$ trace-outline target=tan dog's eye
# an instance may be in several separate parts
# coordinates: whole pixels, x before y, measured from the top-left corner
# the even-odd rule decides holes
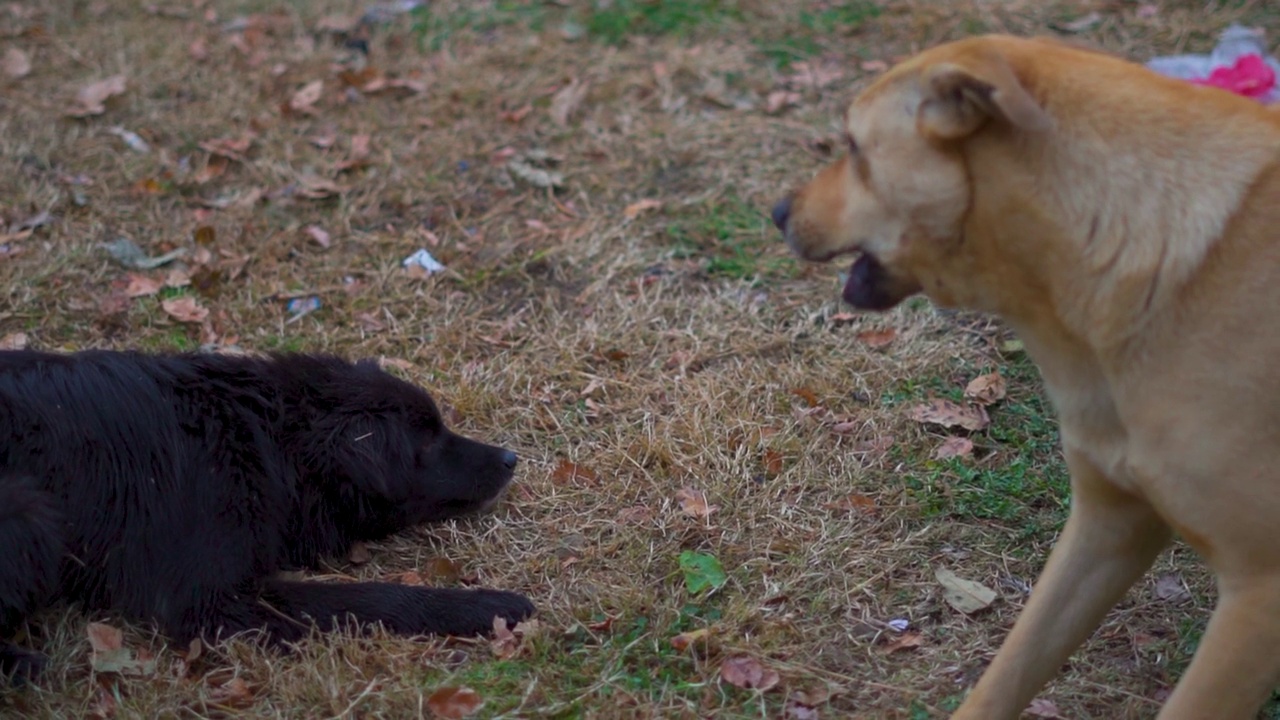
[[[857,141],[849,134],[846,138],[850,154],[854,156],[858,155],[860,151]]]

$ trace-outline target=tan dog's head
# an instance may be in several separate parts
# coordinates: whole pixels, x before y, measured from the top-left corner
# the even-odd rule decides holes
[[[842,297],[856,308],[885,311],[916,292],[944,294],[941,281],[962,245],[964,219],[971,203],[971,187],[963,151],[964,143],[982,131],[1042,133],[1052,121],[1010,64],[1008,49],[1026,51],[1025,44],[1035,42],[988,35],[939,46],[898,65],[858,96],[847,109],[844,126],[849,153],[774,206],[772,218],[795,253],[808,260],[826,261],[844,254],[860,253],[850,272]]]

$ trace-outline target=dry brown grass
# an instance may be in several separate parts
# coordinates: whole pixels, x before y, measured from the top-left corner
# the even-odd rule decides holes
[[[676,34],[631,35],[619,46],[561,35],[566,17],[584,17],[592,3],[432,3],[432,16],[403,16],[369,33],[370,67],[427,83],[425,93],[345,92],[337,72],[357,55],[314,27],[323,16],[362,9],[347,2],[159,2],[150,10],[124,3],[26,0],[0,7],[0,38],[32,59],[29,77],[0,80],[0,215],[11,224],[47,209],[53,218],[0,259],[0,336],[23,331],[35,348],[190,348],[215,338],[255,349],[321,350],[402,360],[401,371],[434,391],[463,431],[517,448],[526,460],[511,498],[488,518],[425,529],[375,547],[367,565],[335,560],[329,576],[378,578],[451,560],[470,582],[528,592],[540,607],[539,626],[513,659],[496,658],[486,642],[318,637],[283,657],[238,642],[210,649],[183,674],[174,669],[180,655],[143,626],[129,629],[127,643],[157,654],[157,674],[128,678],[91,672],[83,616],[60,608],[31,623],[29,642],[54,657],[47,679],[31,690],[0,690],[0,715],[28,717],[430,717],[423,699],[440,686],[467,684],[486,697],[482,717],[779,717],[791,692],[832,693],[816,710],[826,717],[925,718],[955,706],[1009,628],[1064,516],[1063,472],[1033,369],[1019,355],[1000,352],[1004,331],[982,318],[943,314],[918,301],[885,316],[840,317],[835,269],[795,264],[766,224],[768,205],[823,160],[844,103],[882,61],[982,29],[1038,33],[1096,10],[1102,17],[1082,38],[1134,57],[1207,48],[1226,23],[1243,18],[1280,37],[1280,16],[1260,2],[1165,2],[1147,19],[1129,2],[896,1],[856,29],[805,25],[799,17],[840,3],[724,2],[739,12]],[[1214,596],[1192,554],[1179,546],[1122,604],[1044,694],[1067,718],[1149,717],[1186,662]],[[193,244],[196,227],[214,227],[211,264],[245,269],[195,296],[214,313],[208,330],[169,319],[156,296],[119,302],[124,273],[99,246],[125,235],[153,254]],[[905,408],[931,394],[955,395],[969,378],[996,369],[1011,381],[969,460],[930,460],[943,435],[909,421]],[[771,116],[765,100],[788,79],[761,50],[787,43],[841,75],[821,90],[800,87],[798,105]],[[943,566],[1000,590],[990,611],[966,618],[943,603],[932,571]],[[503,165],[507,149],[553,153],[566,186],[554,193],[514,181]],[[75,87],[121,72],[129,86],[100,116],[76,120],[61,115]],[[685,548],[715,554],[730,580],[708,598],[688,594],[676,561]],[[781,687],[764,695],[719,681],[720,662],[744,652],[781,672]],[[203,184],[196,177],[210,160],[199,142],[256,132],[247,156]],[[434,235],[446,274],[412,278],[398,263]],[[552,93],[573,79],[588,83],[585,98],[563,127],[552,118]],[[315,115],[285,115],[279,106],[314,79],[326,81]],[[289,190],[306,173],[337,180],[345,189],[337,198],[309,200]],[[674,494],[684,486],[702,490],[718,509],[705,519],[682,514]],[[1180,572],[1192,592],[1182,604],[1159,599],[1154,578]],[[372,138],[367,167],[337,173],[356,134]],[[921,646],[889,653],[892,618],[907,618]],[[322,309],[289,322],[287,297],[319,295]],[[675,651],[672,635],[710,627],[711,645]],[[252,690],[247,702],[218,704],[233,677]],[[208,210],[209,201],[263,191],[259,202]],[[152,149],[134,153],[109,128],[138,132]],[[468,9],[476,18],[511,18],[492,27],[453,27]],[[872,350],[859,333],[893,328],[889,346]],[[664,205],[627,220],[624,208],[646,198]],[[325,250],[302,231],[314,223],[333,237]],[[848,423],[834,433],[812,402]],[[753,107],[725,107],[707,98],[753,99]],[[237,16],[253,19],[246,32],[225,29]],[[567,461],[589,469],[588,478],[563,472]],[[308,140],[317,134],[337,137],[327,150]]]

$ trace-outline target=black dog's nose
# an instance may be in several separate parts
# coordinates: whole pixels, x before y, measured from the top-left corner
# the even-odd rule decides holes
[[[772,210],[771,216],[773,222],[778,229],[785,232],[788,219],[791,212],[792,200],[791,196],[787,196],[775,204]]]
[[[503,465],[509,470],[513,470],[517,464],[518,458],[517,454],[510,450],[505,450],[501,457]]]

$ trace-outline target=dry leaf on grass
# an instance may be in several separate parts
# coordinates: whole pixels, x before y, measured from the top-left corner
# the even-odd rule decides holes
[[[165,284],[164,279],[149,276],[138,273],[129,273],[127,276],[128,281],[124,292],[127,297],[134,298],[153,295],[163,288]]]
[[[857,333],[857,338],[871,348],[876,349],[885,347],[892,343],[896,336],[896,330],[892,328],[888,328],[881,330],[870,330]]]
[[[434,716],[446,720],[459,720],[473,714],[483,707],[485,701],[477,692],[468,687],[444,687],[437,690],[430,695],[426,701],[427,706]]]
[[[317,244],[324,248],[329,248],[331,244],[331,237],[329,233],[317,225],[309,225],[303,228],[303,232]]]
[[[209,703],[223,708],[240,709],[250,706],[253,702],[253,694],[252,690],[243,678],[237,676],[209,691],[208,698]]]
[[[835,510],[864,512],[870,514],[875,514],[877,511],[877,505],[874,499],[862,494],[853,493],[834,501],[829,502],[824,505],[827,509]]]
[[[166,313],[180,322],[193,323],[199,323],[205,320],[209,314],[209,310],[199,304],[195,298],[190,296],[180,296],[162,301],[162,307]]]
[[[117,628],[103,623],[90,622],[87,627],[87,634],[92,649],[91,666],[95,672],[106,673],[117,673],[127,675],[150,675],[154,673],[155,667],[154,659],[141,650],[137,653],[123,646],[123,632]]]
[[[354,134],[350,140],[350,151],[347,159],[337,164],[335,171],[341,173],[367,165],[371,149],[371,136],[367,134]]]
[[[30,73],[31,69],[31,64],[29,58],[25,52],[20,49],[11,47],[5,53],[2,59],[0,59],[0,67],[7,76],[13,79],[19,79],[24,77]]]
[[[704,643],[710,640],[711,632],[710,628],[701,628],[690,631],[681,633],[674,636],[669,640],[674,649],[680,652],[684,651],[700,642]]]
[[[1029,705],[1026,710],[1026,714],[1036,718],[1057,719],[1065,718],[1059,709],[1052,701],[1041,698],[1035,698]]]
[[[238,161],[243,161],[253,142],[257,137],[256,133],[249,132],[236,137],[216,138],[199,142],[199,147],[212,155],[219,156]]]
[[[28,337],[26,333],[20,332],[8,334],[0,338],[0,350],[18,350],[25,349],[28,344]]]
[[[553,481],[557,483],[581,483],[596,484],[599,480],[597,473],[590,468],[562,459],[554,469],[551,476]]]
[[[704,492],[690,487],[685,487],[676,492],[675,497],[679,504],[682,512],[686,515],[699,518],[707,518],[718,509],[718,506],[709,505]]]
[[[933,459],[943,460],[959,457],[965,457],[970,455],[974,448],[973,442],[967,438],[953,436],[948,438],[933,451]]]
[[[589,87],[588,83],[575,78],[553,95],[549,111],[552,118],[557,124],[563,127],[568,126],[571,117],[585,98]]]
[[[288,109],[294,112],[305,114],[315,114],[314,106],[322,97],[325,81],[317,79],[308,83],[294,93],[288,102]]]
[[[723,661],[720,668],[721,679],[730,684],[740,688],[749,689],[755,689],[765,692],[777,686],[780,681],[780,676],[776,671],[763,665],[753,657],[747,656],[732,656]]]
[[[1159,600],[1177,604],[1189,600],[1191,596],[1181,576],[1175,573],[1166,573],[1157,578],[1155,586],[1155,595]]]
[[[316,200],[329,198],[347,192],[349,188],[342,186],[331,180],[312,174],[306,174],[299,177],[296,189],[298,196],[308,199]]]
[[[908,650],[920,647],[924,641],[923,634],[918,631],[907,631],[879,647],[880,652],[887,654],[891,654],[903,650]]]
[[[352,544],[348,553],[348,559],[352,564],[359,565],[366,564],[371,561],[372,557],[371,553],[365,543],[357,541]]]
[[[979,376],[970,381],[965,390],[965,397],[985,406],[991,405],[1000,401],[1006,397],[1006,384],[1004,378],[998,373],[991,373]]]
[[[624,218],[630,220],[649,210],[655,210],[661,208],[663,203],[655,199],[643,199],[626,206],[624,210]]]
[[[492,633],[490,640],[490,647],[494,655],[501,659],[509,659],[521,652],[523,639],[537,630],[538,624],[536,620],[528,620],[517,623],[515,627],[509,629],[506,620],[500,616],[495,616],[493,620]]]
[[[963,405],[944,399],[932,399],[925,403],[914,407],[910,411],[910,418],[917,422],[952,427],[956,426],[972,431],[977,431],[989,426],[990,420],[985,409],[979,405]]]
[[[127,83],[125,75],[120,74],[86,85],[78,90],[71,105],[65,113],[72,117],[83,117],[102,114],[105,110],[105,102],[110,98],[126,91]]]
[[[766,114],[773,115],[779,114],[789,107],[798,105],[801,99],[801,95],[796,92],[781,90],[771,92],[766,98],[765,109]]]
[[[942,585],[944,600],[954,609],[965,614],[971,614],[987,608],[994,602],[997,596],[995,591],[979,583],[962,578],[946,568],[939,568],[935,570],[935,578]]]

